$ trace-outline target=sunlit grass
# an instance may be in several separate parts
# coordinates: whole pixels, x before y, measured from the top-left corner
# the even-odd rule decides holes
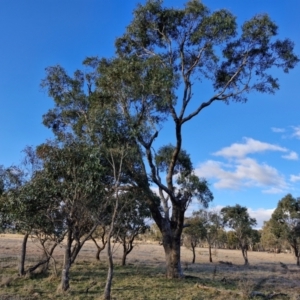
[[[119,265],[120,256],[116,255],[115,260],[114,278],[112,288],[112,299],[121,300],[141,299],[158,300],[174,299],[187,300],[197,299],[231,300],[248,299],[251,295],[252,299],[264,299],[259,296],[253,298],[253,291],[267,295],[278,293],[287,293],[288,296],[280,295],[273,298],[278,299],[296,299],[300,293],[300,272],[297,266],[291,262],[287,262],[288,269],[283,269],[278,261],[274,261],[275,257],[263,253],[259,254],[268,260],[245,267],[240,262],[239,252],[220,250],[218,255],[212,264],[208,263],[205,249],[201,249],[201,253],[198,254],[198,262],[190,264],[190,252],[183,252],[182,267],[185,275],[184,279],[170,280],[165,277],[165,266],[162,255],[163,251],[158,245],[139,246],[134,254],[129,258],[128,265],[123,267]],[[70,279],[70,289],[64,293],[60,290],[60,278],[62,255],[56,255],[56,265],[58,277],[55,275],[53,264],[50,263],[47,273],[37,273],[21,277],[17,276],[17,270],[18,256],[0,256],[0,300],[13,299],[73,299],[78,300],[101,299],[104,290],[107,272],[107,266],[105,261],[97,261],[85,251],[71,268]],[[27,261],[28,266],[37,262],[35,256],[31,255]],[[224,261],[229,261],[233,264],[224,264]],[[284,262],[285,255],[280,257]]]
[[[184,299],[188,300],[197,299],[228,299],[228,295],[234,296],[235,299],[242,299],[236,289],[235,283],[229,285],[218,280],[213,280],[209,269],[205,272],[195,269],[188,272],[186,278],[173,280],[166,279],[162,268],[138,264],[133,264],[124,267],[116,265],[115,267],[112,291],[113,299],[147,299],[151,300],[168,299]],[[100,299],[105,285],[106,275],[106,265],[103,263],[88,261],[80,261],[72,266],[70,277],[70,290],[63,294],[59,289],[60,279],[49,272],[48,274],[34,274],[24,277],[10,276],[17,271],[13,262],[11,268],[5,268],[2,277],[2,287],[0,293],[0,299],[6,299],[5,296],[12,296],[22,298],[39,299],[82,299],[86,300],[91,299]]]

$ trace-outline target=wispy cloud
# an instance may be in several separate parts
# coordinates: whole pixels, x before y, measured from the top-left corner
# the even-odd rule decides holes
[[[284,192],[284,189],[275,187],[271,187],[271,188],[264,190],[261,191],[265,194],[279,194]]]
[[[254,153],[269,151],[274,151],[287,152],[288,150],[286,148],[271,144],[258,141],[251,138],[245,138],[247,137],[244,138],[245,142],[243,143],[235,143],[228,147],[226,147],[214,153],[213,154],[217,156],[221,156],[227,158],[240,158],[244,157],[249,154]]]
[[[300,139],[300,126],[292,126],[294,132],[293,132],[292,136],[298,139]]]
[[[295,182],[300,181],[300,174],[296,175],[290,175],[290,180],[291,182]]]
[[[298,154],[296,152],[292,151],[288,154],[286,155],[281,156],[284,158],[290,160],[298,160],[299,158],[298,159]]]
[[[284,133],[286,130],[284,128],[280,128],[272,127],[271,130],[276,133]]]

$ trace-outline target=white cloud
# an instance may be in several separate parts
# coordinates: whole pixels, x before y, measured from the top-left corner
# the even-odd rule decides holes
[[[285,129],[284,128],[280,128],[272,127],[271,130],[276,133],[281,133],[285,132]]]
[[[271,217],[271,216],[274,211],[274,209],[266,209],[262,208],[256,209],[248,208],[249,215],[253,218],[255,218],[257,222],[256,228],[262,228],[263,226],[264,221],[268,221]]]
[[[298,138],[296,139],[300,139],[300,126],[292,126],[292,127],[294,131],[294,132],[292,136]]]
[[[298,160],[298,154],[296,152],[292,151],[287,155],[283,155],[282,157],[289,160]]]
[[[290,180],[291,182],[295,182],[300,181],[300,174],[296,175],[290,175]]]
[[[284,190],[280,188],[275,187],[271,187],[271,188],[261,191],[266,194],[279,194],[284,192]]]
[[[249,158],[237,159],[232,165],[230,165],[221,163],[221,162],[210,160],[199,165],[195,171],[198,176],[208,178],[215,179],[214,187],[221,189],[239,189],[243,187],[265,187],[269,188],[276,187],[281,190],[285,189],[287,185],[282,175],[274,168],[266,164],[259,164],[256,160]]]
[[[220,156],[228,158],[242,158],[251,153],[255,153],[267,151],[275,151],[286,152],[289,150],[288,149],[275,145],[258,141],[251,138],[244,138],[245,142],[246,143],[235,143],[228,147],[226,147],[214,153],[213,154],[217,156]]]

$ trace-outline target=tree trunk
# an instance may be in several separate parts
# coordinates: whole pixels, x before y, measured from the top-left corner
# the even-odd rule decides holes
[[[180,252],[181,242],[181,235],[177,234],[177,235],[173,234],[173,236],[171,231],[167,232],[163,231],[162,233],[163,237],[163,245],[165,253],[166,263],[166,277],[169,278],[182,278],[183,276],[182,270],[181,267]]]
[[[212,260],[212,255],[211,246],[209,243],[209,259],[210,263],[214,262]]]
[[[192,246],[193,257],[192,262],[194,265],[195,261],[195,247],[192,243],[191,247]]]
[[[241,249],[242,249],[242,253],[245,263],[244,261],[244,265],[249,265],[248,259],[247,256],[247,251],[246,247],[242,246]]]
[[[104,293],[104,299],[106,300],[110,300],[111,298],[111,290],[113,274],[113,259],[111,247],[111,237],[108,237],[107,245],[108,263],[108,270],[106,283]]]
[[[124,266],[125,266],[126,262],[126,258],[128,253],[127,252],[126,242],[124,243],[123,244],[123,252],[121,265]]]
[[[293,247],[294,249],[294,253],[296,258],[297,264],[298,267],[300,265],[300,261],[299,254],[300,254],[298,250],[297,246]]]
[[[104,250],[106,245],[106,240],[105,242],[103,238],[102,241],[102,246],[100,247],[95,239],[96,238],[91,237],[91,238],[95,245],[97,249],[96,255],[95,257],[97,258],[95,259],[100,261],[100,255],[101,251],[103,251]]]
[[[80,251],[84,243],[80,243],[80,242],[81,241],[77,242],[73,248],[73,250],[71,252],[71,264],[73,264],[74,263],[76,258]]]
[[[61,285],[62,291],[67,291],[69,288],[69,273],[71,266],[71,254],[72,236],[72,230],[69,230],[69,231],[67,235],[67,244],[65,249],[64,260],[63,268],[61,278]]]
[[[21,252],[19,266],[19,276],[22,276],[26,274],[25,269],[25,265],[26,249],[27,243],[29,235],[29,233],[26,233],[24,236],[21,249]]]

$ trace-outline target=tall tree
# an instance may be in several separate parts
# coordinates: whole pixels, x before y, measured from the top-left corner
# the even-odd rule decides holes
[[[99,60],[91,58],[84,62],[95,69],[85,77],[83,72],[77,71],[73,78],[67,76],[63,69],[59,67],[50,68],[44,85],[56,102],[56,108],[45,116],[45,123],[56,131],[68,124],[80,135],[90,134],[91,140],[105,137],[106,129],[113,125],[107,116],[107,105],[110,105],[110,112],[120,117],[118,122],[126,129],[128,137],[142,148],[145,154],[144,160],[140,151],[139,163],[142,167],[143,175],[136,179],[137,184],[148,190],[148,204],[154,219],[162,233],[167,265],[167,277],[173,278],[182,276],[180,257],[180,242],[183,226],[184,214],[193,194],[177,192],[175,177],[183,142],[182,131],[184,125],[195,117],[205,108],[216,102],[246,102],[248,92],[274,93],[279,87],[278,81],[271,72],[275,66],[287,72],[297,64],[299,59],[293,52],[293,44],[289,39],[281,40],[276,39],[277,25],[266,15],[258,15],[243,24],[238,34],[236,19],[230,12],[224,9],[212,12],[198,0],[189,0],[183,9],[165,8],[161,0],[148,0],[145,5],[139,5],[134,12],[134,18],[123,36],[116,40],[117,58]],[[154,142],[163,126],[163,122],[170,119],[173,121],[175,142],[167,166],[162,173],[155,160]],[[210,83],[213,89],[213,95],[194,96],[193,88],[202,83]],[[154,183],[164,194],[160,194],[161,206],[154,195],[151,195],[150,187]],[[195,184],[194,180],[199,180],[195,176],[185,180],[184,186]],[[202,188],[201,200],[207,203],[210,199]],[[84,82],[88,82],[87,95],[82,87]],[[146,174],[147,167],[143,164],[148,164],[151,174]],[[91,88],[96,82],[96,89]]]
[[[233,230],[238,241],[239,248],[241,249],[245,264],[245,265],[249,265],[248,257],[247,253],[252,232],[252,226],[256,225],[256,219],[250,217],[246,207],[243,207],[238,204],[234,206],[229,206],[222,208],[221,213],[223,220],[225,226],[227,226]]]
[[[139,5],[134,14],[134,18],[124,35],[116,41],[118,57],[115,61],[106,63],[110,66],[109,76],[101,76],[100,88],[111,87],[110,91],[118,101],[133,128],[138,127],[142,120],[148,130],[137,135],[137,139],[144,148],[150,169],[151,180],[166,194],[171,205],[172,214],[162,214],[154,207],[151,214],[162,232],[167,265],[167,277],[181,277],[179,242],[182,230],[185,205],[189,200],[182,198],[174,193],[175,186],[173,178],[182,147],[182,129],[184,124],[196,116],[205,108],[216,102],[227,103],[231,100],[245,102],[247,93],[251,91],[274,93],[279,87],[278,81],[268,72],[274,67],[282,68],[285,72],[294,67],[299,60],[293,53],[293,43],[288,40],[273,40],[277,33],[277,27],[267,15],[256,16],[243,24],[240,36],[237,38],[237,24],[234,16],[228,10],[220,10],[212,13],[199,0],[188,1],[184,9],[164,8],[162,1],[151,0],[144,5]],[[172,152],[172,159],[168,161],[167,175],[164,182],[158,174],[159,168],[154,164],[153,143],[158,134],[164,116],[172,119],[174,123],[174,133],[176,142]],[[215,94],[206,98],[195,99],[197,103],[193,105],[193,87],[202,82],[211,81]],[[136,80],[138,66],[147,65],[142,75]],[[152,74],[152,70],[158,66],[161,70]],[[182,91],[181,97],[176,91]],[[165,199],[161,198],[164,207]]]
[[[300,198],[294,198],[291,194],[287,194],[286,196],[279,201],[277,207],[273,213],[270,222],[271,230],[277,239],[286,240],[289,244],[293,250],[298,266],[300,265]]]

